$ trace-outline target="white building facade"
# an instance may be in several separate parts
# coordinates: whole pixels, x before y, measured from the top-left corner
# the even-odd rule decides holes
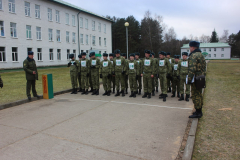
[[[48,66],[63,65],[67,64],[69,59],[68,57],[70,53],[75,53],[77,58],[79,53],[84,52],[89,53],[94,50],[96,54],[108,53],[112,53],[112,22],[104,17],[95,14],[60,0],[30,0],[26,1],[22,0],[0,0],[0,30],[1,28],[0,37],[0,69],[11,68],[22,68],[22,62],[26,59],[28,51],[34,51],[34,56],[37,66]]]
[[[202,53],[205,52],[208,54],[206,58],[207,59],[231,59],[231,46],[227,43],[200,43],[200,47],[199,48],[201,49]],[[188,52],[190,55],[189,44],[184,44],[182,48],[181,46],[181,53],[184,52]],[[182,58],[182,55],[181,56]]]

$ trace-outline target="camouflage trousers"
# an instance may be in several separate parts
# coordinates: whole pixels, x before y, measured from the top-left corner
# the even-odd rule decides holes
[[[81,85],[82,89],[88,89],[89,88],[89,84],[88,81],[89,77],[87,77],[87,72],[81,72]]]
[[[138,76],[137,83],[138,87],[136,88],[141,89],[142,89],[142,77],[140,76]]]
[[[78,80],[79,88],[81,88],[81,75],[79,75],[77,76]]]
[[[185,95],[186,94],[190,95],[190,84],[186,84],[186,75],[182,75],[184,76],[180,76],[180,94],[184,94],[184,84],[186,89],[185,91]]]
[[[36,80],[27,80],[26,87],[26,93],[29,98],[31,96],[30,92],[32,87],[32,89],[33,96],[34,96],[38,95],[37,94],[35,86],[36,84]]]
[[[180,92],[180,80],[176,79],[178,78],[174,76],[172,82],[172,93],[175,93],[176,91],[177,90],[177,92]],[[176,88],[177,88],[177,89],[176,89]]]
[[[167,94],[167,82],[166,73],[160,73],[159,76],[161,90],[162,94]]]
[[[131,91],[136,92],[137,90],[137,85],[136,74],[129,74],[129,81],[130,89]]]
[[[111,78],[108,78],[108,73],[104,73],[102,74],[103,78],[102,76],[103,87],[105,91],[111,91]]]
[[[125,88],[125,78],[124,80],[125,75],[124,77],[121,72],[116,72],[115,75],[115,80],[116,90],[119,90],[120,88],[120,84],[121,86],[121,90],[124,90]]]
[[[77,76],[77,72],[70,72],[71,84],[73,89],[78,87],[77,78],[78,74]]]
[[[158,87],[158,79],[154,74],[154,78],[152,78],[152,89],[155,90],[155,87]]]
[[[143,76],[144,91],[146,93],[151,93],[152,91],[152,79],[154,78],[151,77],[151,73],[144,73]]]
[[[99,89],[99,71],[91,71],[91,80],[93,89]]]
[[[192,85],[191,83],[192,99],[194,104],[194,108],[197,109],[201,109],[203,105],[203,102],[202,89],[197,89],[195,85],[195,83],[193,83]]]

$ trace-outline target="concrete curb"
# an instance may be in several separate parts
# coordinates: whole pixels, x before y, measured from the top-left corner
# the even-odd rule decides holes
[[[28,99],[19,100],[14,102],[7,103],[2,105],[0,105],[0,110],[7,109],[5,108],[10,108],[15,106],[27,103],[32,102],[34,101],[43,99],[43,97],[44,96],[40,95],[40,98],[32,97],[32,100],[29,101]],[[69,89],[65,90],[56,92],[54,92],[54,96],[66,93],[71,91],[73,89]]]

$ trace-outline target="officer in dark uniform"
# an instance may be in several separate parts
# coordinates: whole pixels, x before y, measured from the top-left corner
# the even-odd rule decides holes
[[[26,93],[29,100],[31,100],[31,96],[30,91],[32,86],[32,90],[33,96],[39,98],[39,96],[38,96],[35,88],[36,82],[37,79],[38,81],[38,73],[35,60],[33,59],[34,55],[34,52],[30,51],[28,53],[28,57],[24,60],[23,64],[23,68],[25,72],[27,82],[26,87]]]

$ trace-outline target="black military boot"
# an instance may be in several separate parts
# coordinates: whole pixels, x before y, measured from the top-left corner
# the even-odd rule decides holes
[[[136,93],[138,92],[133,92],[133,98],[136,98]]]
[[[177,97],[180,98],[180,94],[181,93],[177,92]]]
[[[131,93],[129,97],[133,97],[133,91],[131,91]]]
[[[33,96],[35,97],[40,98],[40,96],[36,94],[36,95]]]
[[[95,95],[96,93],[96,89],[93,89],[92,94],[90,95]],[[89,92],[90,92],[90,91],[89,90]]]
[[[89,92],[93,92],[94,91],[92,86],[91,89]]]
[[[79,88],[78,92],[82,92],[82,90],[83,89]]]
[[[142,97],[142,98],[146,98],[147,97],[147,93],[145,92],[143,96]]]
[[[88,90],[87,88],[85,94],[88,95]]]
[[[77,94],[77,88],[74,89],[74,94]]]
[[[126,96],[125,95],[124,90],[122,90],[121,93],[122,93],[122,97]]]
[[[116,96],[120,96],[119,90],[116,91],[118,92],[114,95]]]
[[[128,89],[126,87],[126,94],[128,94]]]
[[[106,90],[104,94],[103,95],[103,96],[108,95],[108,92]]]
[[[153,89],[152,94],[152,96],[155,96],[155,93]]]
[[[148,99],[152,98],[151,97],[151,93],[148,93]]]
[[[173,92],[171,97],[175,97],[175,93],[177,92]]]
[[[141,95],[141,89],[139,89],[138,95]]]
[[[195,111],[191,116],[188,117],[191,118],[201,118],[202,116],[202,109],[196,109],[196,113]]]
[[[163,98],[164,93],[163,95],[163,93],[159,95],[159,99]]]
[[[166,95],[167,94],[163,95],[163,102],[166,102]]]
[[[31,100],[31,96],[28,96],[28,100]]]
[[[95,95],[99,95],[99,89],[97,89],[95,93]]]
[[[189,94],[186,94],[186,97],[185,99],[188,103],[189,101]]]
[[[181,94],[181,97],[177,100],[180,101],[184,100],[184,94]]]
[[[74,94],[75,90],[73,87],[71,94]]]
[[[156,92],[158,92],[158,87],[156,87]]]
[[[112,90],[108,91],[107,96],[110,96],[111,92],[111,91]]]
[[[81,94],[83,95],[87,93],[86,92],[85,89],[83,89]]]

